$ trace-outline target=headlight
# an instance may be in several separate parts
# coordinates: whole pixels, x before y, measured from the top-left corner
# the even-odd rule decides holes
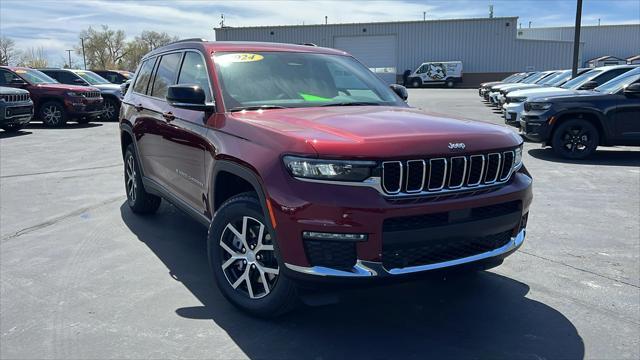
[[[73,97],[82,97],[83,95],[82,93],[76,92],[67,92],[66,95]]]
[[[371,176],[372,170],[377,164],[372,161],[356,161],[334,160],[304,158],[292,156],[285,156],[283,159],[286,167],[293,177],[305,178],[321,180],[344,181],[356,182],[365,180]]]
[[[523,145],[520,145],[519,147],[515,149],[514,164],[514,169],[518,170],[517,169],[522,165],[522,155]]]
[[[537,103],[533,102],[531,103],[527,103],[529,104],[528,107],[529,109],[534,111],[545,110],[549,109],[552,105],[551,103]]]
[[[510,97],[510,102],[515,103],[520,103],[526,101],[527,98],[525,97]]]

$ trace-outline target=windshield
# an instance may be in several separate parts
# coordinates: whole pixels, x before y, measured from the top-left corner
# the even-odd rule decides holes
[[[615,78],[595,88],[594,90],[599,92],[606,93],[615,93],[619,91],[626,86],[633,83],[639,79],[640,79],[640,69],[636,69],[633,71],[631,71]]]
[[[42,72],[32,69],[18,69],[14,72],[26,81],[31,84],[42,84],[59,83],[55,80]]]
[[[527,84],[531,84],[535,83],[546,76],[549,73],[538,73],[529,77],[523,81],[522,82]]]
[[[539,82],[539,84],[544,85],[548,85],[551,83],[555,82],[558,77],[564,74],[564,72],[556,72],[546,77]]]
[[[591,79],[600,74],[603,70],[598,69],[594,69],[586,72],[568,81],[559,87],[566,89],[575,89],[579,87]]]
[[[545,85],[552,86],[558,86],[562,84],[571,78],[572,74],[572,71],[568,70],[562,72],[545,82]]]
[[[110,82],[97,74],[89,71],[74,71],[75,75],[76,74],[91,85],[109,84]]]
[[[385,105],[400,106],[405,104],[396,94],[368,69],[353,58],[348,56],[311,53],[279,52],[253,52],[251,53],[216,53],[214,58],[226,108],[233,110],[256,107],[303,107],[339,105]]]

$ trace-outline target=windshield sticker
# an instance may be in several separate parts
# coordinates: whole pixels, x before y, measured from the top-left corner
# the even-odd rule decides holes
[[[299,94],[305,101],[316,102],[325,102],[332,101],[332,99],[328,98],[322,97],[315,95],[303,93],[299,93]]]
[[[234,53],[232,54],[224,54],[216,57],[216,61],[223,64],[232,63],[236,63],[251,62],[260,61],[264,59],[263,55],[258,54],[246,53]]]
[[[21,74],[25,74],[28,72],[25,70],[15,70],[16,73]]]

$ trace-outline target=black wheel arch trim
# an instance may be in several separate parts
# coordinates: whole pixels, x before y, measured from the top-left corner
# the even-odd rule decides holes
[[[550,134],[549,139],[551,139],[555,131],[563,121],[574,119],[579,120],[581,119],[577,116],[585,114],[590,116],[594,116],[597,120],[596,129],[603,132],[600,137],[600,143],[605,145],[610,137],[609,130],[606,123],[606,119],[605,115],[598,111],[591,109],[586,108],[584,109],[572,109],[562,110],[558,112],[554,115],[557,119],[554,123],[549,133]]]

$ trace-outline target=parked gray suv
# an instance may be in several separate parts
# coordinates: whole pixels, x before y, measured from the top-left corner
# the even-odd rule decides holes
[[[123,94],[121,90],[120,85],[112,83],[91,71],[75,69],[39,69],[40,71],[64,84],[91,86],[99,89],[104,100],[104,113],[103,118],[108,121],[117,121],[120,109]]]
[[[28,91],[22,89],[18,89],[7,87],[0,87],[0,128],[8,132],[14,132],[23,128],[26,124],[30,122],[33,116],[33,104]]]

